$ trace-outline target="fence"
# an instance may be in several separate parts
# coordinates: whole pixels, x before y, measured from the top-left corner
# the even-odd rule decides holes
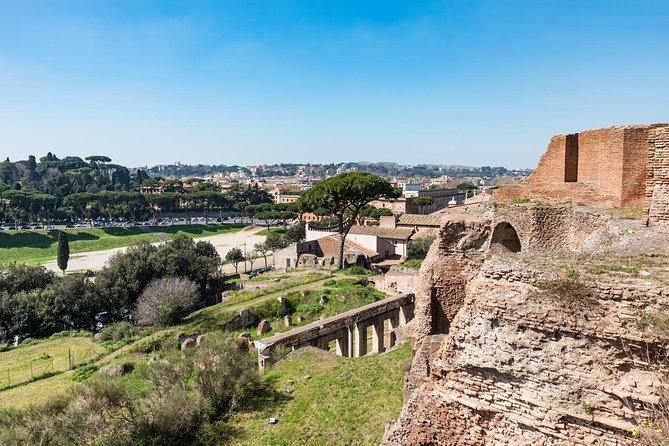
[[[2,368],[0,365],[0,390],[16,386],[25,383],[47,377],[55,374],[74,369],[78,366],[90,362],[105,353],[100,351],[89,345],[86,351],[80,354],[71,348],[54,355],[43,353],[41,356],[30,361],[28,365],[11,368]]]

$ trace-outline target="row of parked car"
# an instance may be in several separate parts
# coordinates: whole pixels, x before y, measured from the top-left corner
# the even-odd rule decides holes
[[[113,227],[144,226],[167,225],[182,225],[204,223],[221,223],[225,222],[246,223],[238,218],[231,220],[227,217],[217,218],[194,217],[190,219],[186,218],[158,218],[134,223],[130,221],[104,221],[100,220],[92,222],[92,227],[96,228]],[[58,224],[43,225],[35,223],[16,226],[13,222],[0,225],[0,231],[5,230],[34,230],[51,229],[74,228],[86,228],[91,227],[90,223],[82,221]]]

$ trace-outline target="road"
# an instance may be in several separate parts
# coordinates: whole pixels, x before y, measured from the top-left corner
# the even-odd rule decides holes
[[[198,241],[207,241],[213,244],[222,259],[233,248],[238,247],[244,251],[244,243],[246,243],[246,250],[250,252],[253,248],[254,244],[264,241],[265,236],[256,234],[265,228],[259,227],[249,227],[241,231],[228,234],[222,234],[195,239]],[[71,256],[68,265],[68,271],[100,270],[115,253],[124,252],[127,248],[123,247],[100,251],[96,251],[77,254]],[[55,272],[60,272],[55,260],[44,264],[46,268]],[[234,265],[224,265],[222,269],[226,272],[234,272]],[[254,267],[264,266],[263,258],[255,261]],[[243,268],[243,264],[240,264],[240,272]],[[156,230],[155,234],[160,234]]]

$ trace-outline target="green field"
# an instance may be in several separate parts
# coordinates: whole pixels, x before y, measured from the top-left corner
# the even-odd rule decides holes
[[[268,236],[270,233],[275,234],[275,233],[281,235],[285,234],[286,230],[282,228],[272,228],[271,231],[266,228],[256,233],[259,235]]]
[[[33,378],[48,373],[68,371],[71,359],[73,365],[77,365],[95,358],[105,352],[104,348],[96,343],[91,336],[66,336],[43,340],[33,344],[25,345],[0,353],[0,388],[12,386],[29,381]]]
[[[180,235],[184,235],[195,238],[240,231],[243,227],[235,225],[204,224],[152,227],[127,227],[80,229],[68,229],[63,232],[68,233],[71,255],[75,256],[79,253],[126,247],[144,240],[152,243],[161,241],[159,234],[165,234],[164,238],[171,239]],[[34,264],[44,263],[55,259],[59,230],[32,230],[28,231],[0,231],[0,264],[11,262]]]
[[[228,424],[231,432],[230,445],[263,445],[367,445],[380,443],[386,423],[398,417],[403,403],[403,379],[405,368],[411,360],[411,348],[409,344],[405,344],[386,354],[359,358],[343,358],[317,352],[308,351],[277,365],[263,376],[262,380],[268,388],[263,393],[265,398],[260,398],[250,407],[234,416]],[[271,415],[277,418],[277,425],[269,425],[267,421]]]

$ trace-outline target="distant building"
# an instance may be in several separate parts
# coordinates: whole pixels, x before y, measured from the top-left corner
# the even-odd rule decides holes
[[[277,268],[313,268],[317,267],[332,268],[338,268],[338,261],[340,241],[340,234],[330,234],[315,240],[307,241],[295,244],[278,251],[273,254],[274,266]],[[346,265],[352,265],[367,266],[374,261],[380,259],[379,253],[361,245],[352,240],[346,238],[344,248],[344,261]]]
[[[444,216],[439,214],[435,215],[405,214],[399,216],[397,222],[397,227],[402,228],[408,228],[413,229],[415,233],[414,238],[431,235],[437,236],[440,229],[443,223]]]
[[[275,188],[271,193],[274,203],[279,204],[288,204],[295,203],[299,199],[300,195],[296,193],[292,193],[278,188]]]
[[[379,226],[366,226],[356,225],[352,226],[346,240],[350,240],[364,247],[369,251],[373,251],[379,254],[380,258],[386,258],[396,256],[403,257],[407,257],[407,246],[414,232],[413,228],[400,228],[396,226],[396,221],[394,216],[387,217],[382,215]],[[306,226],[306,241],[313,241],[331,235],[338,234],[334,228],[313,228],[309,225]]]
[[[466,192],[456,188],[450,188],[448,189],[425,189],[417,191],[416,195],[412,197],[403,197],[396,199],[381,199],[372,201],[370,204],[377,208],[386,208],[391,210],[395,215],[408,214],[419,214],[420,208],[412,202],[415,198],[429,196],[434,198],[434,203],[425,209],[423,213],[431,213],[449,206],[450,205],[463,205],[466,197]]]

